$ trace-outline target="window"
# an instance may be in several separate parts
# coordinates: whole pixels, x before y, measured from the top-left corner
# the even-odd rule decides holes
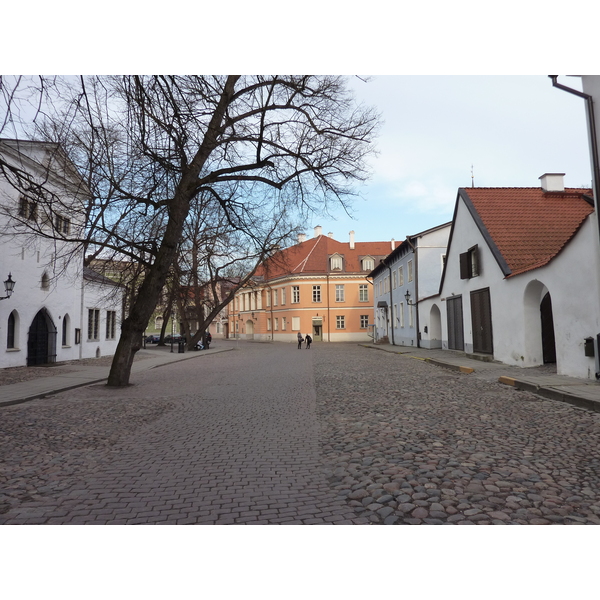
[[[335,301],[338,302],[344,302],[345,300],[344,284],[339,285],[338,283],[335,288]]]
[[[163,321],[163,317],[161,316],[157,316],[155,319],[155,329],[157,329],[157,330],[162,328]]]
[[[235,298],[235,310],[239,311],[239,298],[237,295]]]
[[[63,318],[62,325],[62,346],[69,346],[70,344],[69,336],[70,318],[68,314],[65,314]]]
[[[271,331],[271,319],[269,318],[267,318],[267,330],[270,331]]]
[[[285,288],[281,288],[281,305],[285,305],[286,303],[286,288],[284,287]]]
[[[271,292],[270,290],[266,290],[266,307],[270,307],[271,305]]]
[[[295,331],[299,331],[300,329],[300,317],[292,317],[292,330]]]
[[[319,285],[314,285],[312,288],[312,301],[315,302],[321,302],[321,286]]]
[[[394,315],[394,322],[393,327],[396,328],[398,327],[399,321],[398,308],[397,304],[395,304],[393,305]]]
[[[480,270],[478,246],[476,244],[466,252],[459,255],[460,267],[460,279],[467,279],[481,275],[480,274]]]
[[[55,228],[58,233],[69,234],[70,228],[70,219],[67,218],[60,215],[55,215]]]
[[[278,331],[279,327],[279,320],[280,319],[276,318],[274,320],[274,330],[277,331]]]
[[[278,304],[278,290],[276,289],[274,290],[272,290],[273,300],[273,306],[277,306]]]
[[[389,291],[389,284],[390,286],[389,276],[386,276],[384,279],[384,293],[388,293]]]
[[[15,340],[16,322],[14,314],[14,310],[8,317],[7,332],[7,349],[11,349],[15,348]]]
[[[366,329],[368,326],[368,315],[360,315],[360,328],[362,329]]]
[[[46,290],[48,290],[50,286],[50,282],[49,277],[46,272],[44,272],[41,279],[41,289]]]
[[[442,254],[444,255],[441,255],[441,262],[442,272],[444,268],[446,263],[446,254]]]
[[[402,301],[400,304],[400,310],[398,315],[399,317],[400,323],[400,327],[403,328],[404,328],[405,325],[404,320],[404,304]]]
[[[338,255],[335,255],[330,258],[330,269],[333,270],[342,270],[343,260],[342,262],[342,257]]]
[[[392,285],[393,289],[396,289],[397,285],[397,272],[395,269],[392,273]]]
[[[38,210],[36,201],[30,200],[21,196],[19,206],[19,216],[24,218],[28,220],[37,221],[37,216]]]
[[[409,322],[409,328],[411,328],[414,326],[413,319],[413,306],[409,305],[408,304]]]
[[[363,258],[362,261],[362,270],[365,271],[372,271],[374,268],[374,259],[372,258]]]
[[[345,316],[343,315],[340,315],[336,316],[336,329],[345,329]]]
[[[281,327],[282,331],[285,331],[287,327],[287,322],[286,317],[282,317],[282,322]]]
[[[409,260],[407,264],[408,278],[408,282],[412,282],[413,280],[413,261],[411,260]]]
[[[99,328],[100,310],[96,309],[88,309],[88,340],[99,340]]]
[[[403,266],[400,266],[398,270],[398,274],[399,286],[403,286],[404,284],[404,279]]]
[[[106,339],[111,340],[115,339],[116,331],[116,311],[106,311]]]
[[[300,301],[300,287],[298,286],[293,286],[292,289],[292,303],[299,303]]]
[[[368,284],[359,284],[359,301],[362,302],[367,302],[369,301],[368,288]]]

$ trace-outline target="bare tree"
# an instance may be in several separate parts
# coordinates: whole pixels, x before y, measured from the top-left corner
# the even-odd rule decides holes
[[[286,214],[290,222],[300,222],[308,213],[328,211],[331,206],[347,209],[354,192],[354,184],[367,178],[366,159],[370,153],[380,117],[371,110],[356,105],[343,77],[325,76],[165,76],[87,77],[53,80],[53,92],[59,95],[44,109],[46,121],[39,132],[64,146],[94,198],[80,208],[85,226],[73,239],[84,246],[86,255],[101,256],[110,250],[126,260],[138,261],[144,268],[144,277],[124,323],[108,381],[112,386],[127,386],[134,355],[140,347],[142,335],[176,258],[192,207],[218,207],[230,231],[239,232],[255,242],[253,248],[265,250],[266,230],[282,236],[282,229],[273,229],[272,215]]]

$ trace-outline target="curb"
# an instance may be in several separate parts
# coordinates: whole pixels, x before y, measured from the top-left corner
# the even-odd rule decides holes
[[[0,401],[0,407],[16,405],[38,399],[42,399],[55,394],[74,389],[103,382],[108,379],[108,374],[106,377],[91,379],[87,381],[64,386],[43,392],[36,393],[30,396],[18,398],[14,400]],[[139,369],[136,373],[152,370],[158,368],[175,363],[207,355],[208,354],[195,353],[190,356],[170,360],[160,364],[149,367],[145,369]],[[214,354],[234,350],[234,348],[226,348],[222,349],[216,349],[209,354]]]

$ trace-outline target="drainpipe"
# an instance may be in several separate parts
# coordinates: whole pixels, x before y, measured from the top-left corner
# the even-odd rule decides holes
[[[385,259],[381,259],[381,263],[382,263],[388,268],[389,272],[390,301],[390,326],[392,337],[392,345],[395,345],[394,328],[394,320],[393,303],[393,299],[392,272],[391,268],[387,263]]]
[[[558,75],[548,75],[552,80],[553,86],[557,88],[580,97],[586,101],[586,111],[590,136],[590,142],[592,155],[593,181],[595,209],[599,228],[599,236],[600,234],[600,213],[598,206],[599,201],[598,197],[600,182],[600,163],[598,153],[598,147],[596,133],[595,121],[593,103],[593,99],[590,95],[558,83],[557,80]]]
[[[598,196],[600,183],[600,163],[598,153],[598,147],[593,103],[593,99],[591,95],[585,93],[563,85],[557,82],[558,75],[549,75],[552,81],[553,86],[557,88],[582,98],[586,101],[586,112],[589,130],[592,159],[594,204],[598,225],[598,233],[600,239],[600,219],[599,200]],[[596,371],[595,376],[598,381],[600,377],[600,334],[596,335],[595,354]]]
[[[412,249],[414,257],[414,269],[415,291],[415,304],[414,302],[415,310],[415,322],[417,337],[417,348],[421,347],[420,346],[420,327],[418,307],[419,298],[418,275],[418,255],[415,247],[412,243],[407,236],[406,241]]]

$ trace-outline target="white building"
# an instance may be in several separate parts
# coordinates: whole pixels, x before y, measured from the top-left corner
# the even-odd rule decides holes
[[[71,237],[81,225],[81,208],[91,195],[73,166],[57,144],[8,140],[0,140],[0,158],[9,167],[0,172],[0,280],[10,274],[15,283],[13,294],[0,301],[0,367],[34,365],[114,354],[119,337],[122,314],[122,287],[83,267],[83,254],[74,242],[62,241],[61,237]]]
[[[440,313],[444,348],[484,355],[508,364],[526,367],[556,362],[558,374],[594,379],[596,368],[590,345],[600,328],[598,231],[591,189],[564,188],[563,174],[555,173],[541,176],[541,186],[536,188],[459,188],[448,248],[446,265],[441,284],[439,303],[435,303]]]
[[[430,308],[426,301],[438,293],[444,262],[451,223],[447,223],[409,237],[391,252],[369,275],[373,278],[375,309],[375,340],[386,339],[394,345],[429,347],[441,347],[441,331],[432,332],[429,325],[429,316]]]

